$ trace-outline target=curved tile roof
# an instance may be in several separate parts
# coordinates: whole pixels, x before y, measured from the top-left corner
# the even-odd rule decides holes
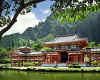
[[[55,40],[48,42],[43,42],[43,44],[49,44],[56,43],[69,42],[74,42],[82,40],[87,40],[87,38],[79,38],[79,36],[78,35],[74,35],[74,36],[60,37],[55,38]]]

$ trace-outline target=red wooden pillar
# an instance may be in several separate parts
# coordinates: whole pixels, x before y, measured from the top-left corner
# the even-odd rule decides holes
[[[84,57],[82,53],[81,55],[81,64],[85,63],[84,62]]]
[[[82,64],[82,55],[80,54],[78,58],[79,58],[79,63]]]

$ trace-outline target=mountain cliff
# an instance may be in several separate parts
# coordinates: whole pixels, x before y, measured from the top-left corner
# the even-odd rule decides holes
[[[74,23],[62,23],[58,22],[55,18],[54,20],[50,15],[45,22],[39,23],[39,25],[34,27],[35,28],[30,27],[23,32],[25,33],[20,34],[18,33],[10,35],[3,37],[0,43],[0,46],[8,46],[13,45],[12,41],[13,43],[15,40],[16,44],[20,43],[18,42],[23,39],[24,40],[42,41],[49,41],[53,39],[57,36],[61,36],[72,35],[77,34],[81,37],[87,37],[89,41],[91,41],[100,42],[100,36],[99,38],[100,30],[100,12],[96,12],[98,13],[91,13],[91,14],[88,18],[83,21]]]

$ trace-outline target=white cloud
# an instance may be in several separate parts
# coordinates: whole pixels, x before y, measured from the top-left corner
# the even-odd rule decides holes
[[[47,14],[50,13],[50,10],[48,9],[43,11],[42,10],[43,14]]]
[[[77,1],[82,2],[84,0],[79,0]]]
[[[19,33],[17,32],[22,33],[29,27],[34,27],[35,25],[39,25],[37,24],[41,21],[37,19],[34,13],[30,12],[30,13],[25,14],[27,15],[19,15],[17,19],[17,22],[13,25],[11,29],[4,34],[5,35],[13,34],[14,33]]]
[[[51,14],[49,9],[45,9],[47,10],[43,10],[42,12],[44,15],[41,14],[42,18],[38,19],[40,18],[36,18],[38,17],[34,14],[36,13],[29,12],[31,13],[27,13],[26,15],[19,15],[17,19],[17,22],[13,25],[11,29],[7,31],[4,35],[9,35],[15,33],[22,33],[29,27],[33,27],[39,24],[39,22],[45,22],[45,21],[47,17],[47,15]],[[2,29],[1,27],[0,30]],[[4,28],[4,27],[3,26],[3,28]]]

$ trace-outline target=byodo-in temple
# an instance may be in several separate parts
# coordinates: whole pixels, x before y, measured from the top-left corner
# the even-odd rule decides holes
[[[15,49],[11,50],[10,54],[11,62],[12,66],[23,66],[23,63],[26,62],[41,62],[43,64],[52,64],[56,63],[57,64],[62,63],[71,64],[76,63],[81,64],[85,64],[85,58],[88,57],[89,59],[89,61],[96,60],[97,62],[100,58],[100,49],[93,49],[87,48],[88,46],[88,39],[86,38],[79,38],[79,36],[75,35],[74,36],[60,37],[55,38],[55,40],[48,42],[43,42],[40,44],[46,47],[52,48],[53,49],[52,51],[38,52],[32,52],[32,48],[26,47],[21,47],[15,50],[13,50]]]

